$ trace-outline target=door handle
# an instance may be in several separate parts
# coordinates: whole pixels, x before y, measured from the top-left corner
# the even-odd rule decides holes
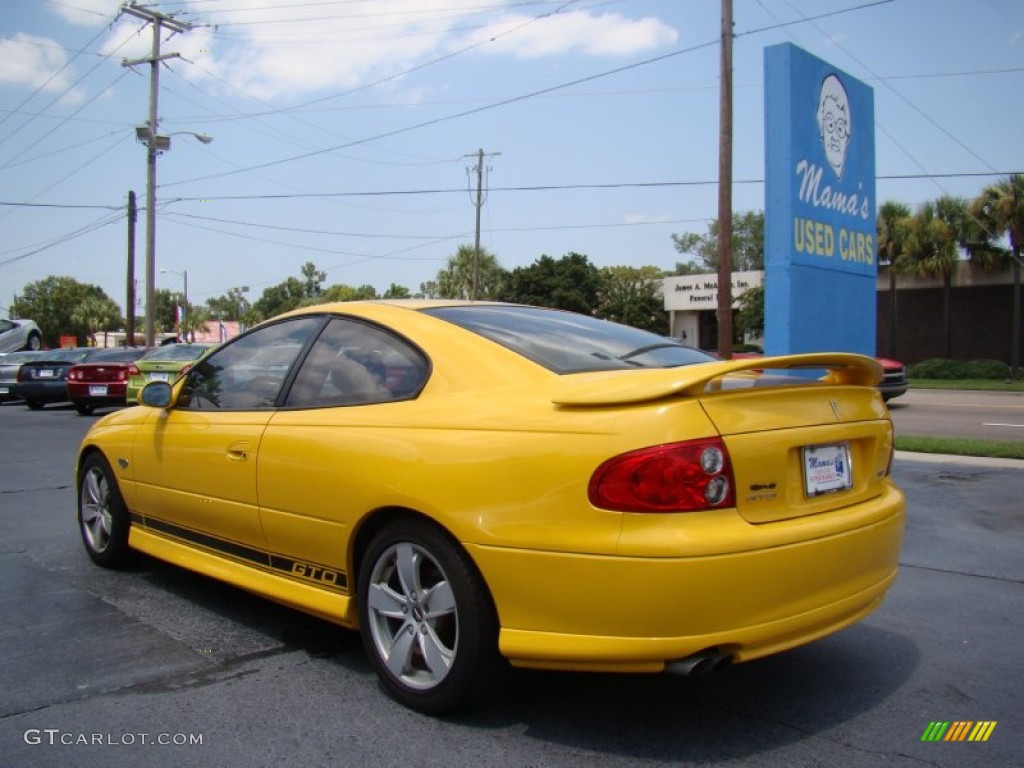
[[[248,457],[250,449],[250,443],[245,441],[230,444],[227,450],[227,455],[230,461],[246,461]]]

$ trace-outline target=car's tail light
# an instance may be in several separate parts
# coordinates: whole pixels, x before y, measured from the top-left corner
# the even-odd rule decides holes
[[[133,364],[127,367],[127,375],[131,377],[137,377],[141,375],[140,371],[136,365]]]
[[[70,380],[78,380],[82,378],[81,371],[80,371],[73,368],[68,371],[67,378]]]
[[[591,503],[600,508],[634,512],[669,512],[692,511],[735,506],[734,484],[730,459],[723,440],[715,438],[669,444],[630,452],[605,461],[595,472],[590,481],[588,492]]]

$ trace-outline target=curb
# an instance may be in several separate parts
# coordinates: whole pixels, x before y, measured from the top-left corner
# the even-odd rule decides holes
[[[997,467],[1015,469],[1024,469],[1024,460],[1018,459],[992,458],[942,454],[923,453],[903,451],[895,451],[894,456],[896,460],[924,463],[934,463],[957,464],[972,466],[978,466]]]

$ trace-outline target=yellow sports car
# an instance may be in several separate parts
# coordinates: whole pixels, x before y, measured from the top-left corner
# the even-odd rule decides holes
[[[408,706],[430,714],[453,710],[479,698],[502,666],[618,672],[706,671],[724,663],[747,661],[812,641],[857,621],[877,607],[896,576],[904,521],[904,497],[889,477],[894,440],[888,412],[875,387],[882,370],[870,357],[837,353],[722,361],[647,332],[568,312],[495,303],[402,301],[337,303],[301,309],[264,323],[211,352],[177,382],[149,382],[140,395],[141,406],[104,416],[84,437],[77,461],[78,521],[87,552],[96,563],[114,568],[138,550],[360,631],[369,657],[389,693]]]

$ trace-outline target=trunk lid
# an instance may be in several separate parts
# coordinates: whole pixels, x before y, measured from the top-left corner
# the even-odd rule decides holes
[[[887,408],[875,388],[883,373],[880,365],[870,357],[841,353],[817,353],[813,354],[725,361],[670,369],[656,369],[572,376],[552,397],[561,406],[605,406],[688,397],[697,399],[728,448],[734,473],[737,512],[750,523],[765,523],[813,515],[860,502],[884,492],[893,443],[892,427]]]

